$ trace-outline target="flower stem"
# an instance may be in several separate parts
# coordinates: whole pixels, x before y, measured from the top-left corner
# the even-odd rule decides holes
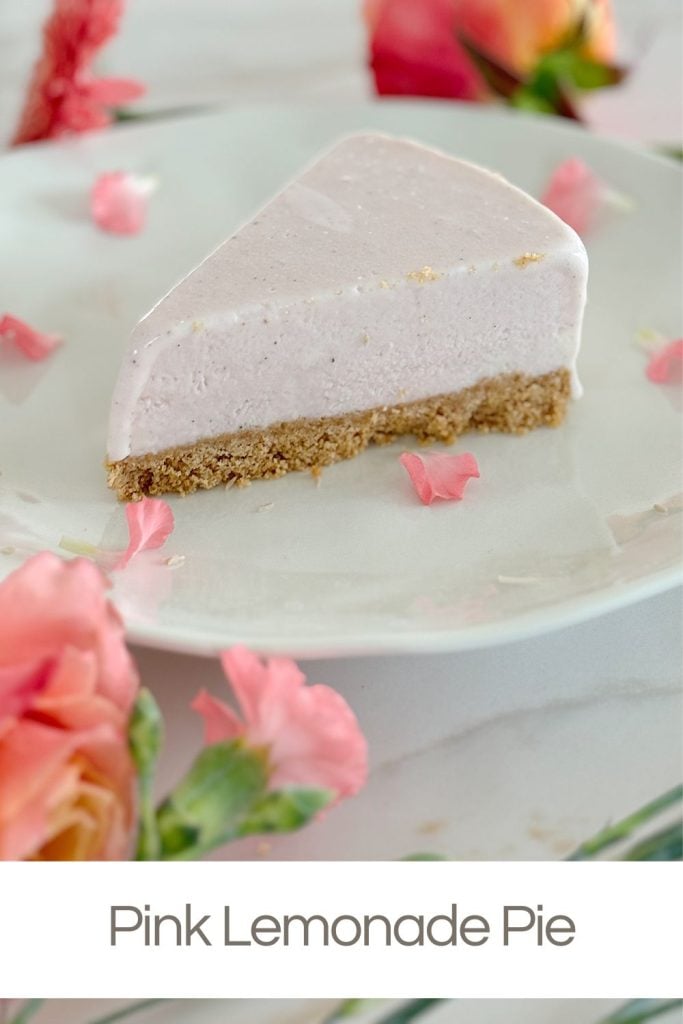
[[[115,1022],[124,1020],[136,1014],[152,1008],[168,1001],[163,999],[149,999],[129,1005],[104,1017],[98,1018],[90,1023],[93,1024],[115,1024]]]
[[[596,835],[579,846],[566,860],[573,861],[589,859],[632,835],[634,831],[663,811],[680,802],[683,798],[683,786],[677,786],[622,820],[605,828]],[[629,859],[639,859],[630,856]]]
[[[139,819],[139,829],[136,856],[136,860],[157,860],[160,856],[160,845],[154,801],[154,785],[157,761],[163,744],[163,721],[159,708],[149,690],[142,688],[138,694],[129,725],[129,742],[131,753],[138,771]]]
[[[638,999],[625,1004],[608,1017],[601,1021],[600,1024],[645,1024],[645,1022],[653,1020],[665,1013],[683,1006],[683,1000],[664,1000]]]
[[[42,999],[32,999],[26,1001],[18,1012],[7,1024],[26,1024],[40,1009],[45,1001]]]
[[[381,1019],[377,1024],[408,1024],[424,1014],[437,1005],[445,1001],[441,999],[415,999],[392,1011]]]
[[[414,999],[391,1011],[380,1019],[376,1024],[409,1024],[435,1006],[446,1000],[440,999]],[[345,1001],[329,1016],[324,1019],[323,1024],[340,1024],[361,1008],[366,1000],[350,999]]]

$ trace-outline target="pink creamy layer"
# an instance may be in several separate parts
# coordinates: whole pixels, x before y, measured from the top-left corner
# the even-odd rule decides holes
[[[488,377],[516,371],[535,376],[566,366],[574,372],[586,291],[587,257],[579,237],[552,213],[498,176],[413,143],[372,135],[347,138],[309,169],[168,294],[135,329],[113,400],[108,453],[111,461],[193,442],[202,438],[304,417],[331,416],[458,391]]]

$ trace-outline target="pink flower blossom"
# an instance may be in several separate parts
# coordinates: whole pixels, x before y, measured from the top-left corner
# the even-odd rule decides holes
[[[55,334],[42,333],[18,318],[6,313],[0,320],[0,338],[12,342],[29,360],[38,361],[45,359],[61,344],[62,338]]]
[[[154,183],[151,179],[119,171],[104,173],[97,178],[92,188],[90,206],[93,219],[102,230],[115,234],[132,235],[139,233],[145,225],[149,197],[154,188]]]
[[[133,557],[144,550],[157,549],[163,545],[174,529],[174,517],[170,507],[163,499],[144,498],[140,501],[126,504],[126,515],[129,532],[129,545],[113,567],[118,570],[125,568]]]
[[[33,557],[0,584],[0,860],[29,859],[53,860],[120,859],[127,855],[134,815],[135,774],[127,743],[127,727],[138,685],[137,673],[125,645],[121,621],[106,595],[106,581],[99,569],[84,558],[66,562],[45,551]]]
[[[461,500],[466,486],[471,478],[478,478],[480,474],[475,457],[471,453],[453,454],[438,452],[429,452],[423,455],[406,452],[400,456],[400,461],[408,473],[416,493],[423,504],[430,505],[436,497],[448,500]]]
[[[206,742],[211,743],[242,737],[250,747],[264,748],[267,752],[271,772],[269,786],[273,789],[294,785],[326,788],[334,792],[338,799],[356,794],[365,783],[367,776],[367,745],[356,718],[346,701],[332,689],[321,684],[308,686],[304,676],[293,661],[285,658],[271,658],[264,662],[246,648],[237,646],[223,653],[222,665],[236,695],[243,717],[205,691],[199,693],[191,706],[204,717]]]
[[[91,66],[99,50],[116,34],[124,6],[124,0],[54,0],[53,10],[43,29],[43,52],[35,68],[22,114],[13,141],[17,144],[100,128],[110,123],[109,109],[138,98],[145,90],[139,82],[124,78],[96,79],[91,72]]]
[[[646,374],[649,380],[656,383],[683,383],[683,339],[676,339],[666,343],[655,351],[650,357],[646,369]]]

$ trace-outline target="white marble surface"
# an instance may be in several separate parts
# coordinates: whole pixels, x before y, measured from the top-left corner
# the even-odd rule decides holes
[[[619,1000],[463,1000],[442,1004],[418,1019],[420,1024],[518,1024],[597,1024],[619,1005]],[[333,1001],[268,1001],[259,999],[247,1001],[181,1001],[163,1004],[131,1018],[131,1024],[322,1024],[335,1005]],[[124,1006],[122,1001],[103,1000],[96,1002],[66,1001],[49,1003],[35,1019],[35,1024],[96,1024],[97,1019]],[[349,1024],[374,1024],[392,1004],[372,1005],[364,1012],[349,1019]],[[675,1011],[658,1018],[659,1024],[674,1024],[680,1017]]]
[[[369,784],[361,794],[303,832],[263,842],[249,839],[221,853],[229,857],[265,856],[283,859],[390,859],[425,850],[463,859],[557,859],[607,822],[638,806],[680,780],[683,752],[682,719],[680,594],[672,592],[570,629],[522,643],[447,656],[429,655],[304,662],[309,680],[334,685],[355,708],[369,741],[372,762]],[[161,699],[169,722],[159,789],[164,790],[182,771],[200,742],[200,724],[187,707],[199,685],[225,696],[226,688],[218,663],[139,649],[136,654],[142,675]]]

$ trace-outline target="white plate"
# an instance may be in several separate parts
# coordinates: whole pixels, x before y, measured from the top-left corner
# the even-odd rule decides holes
[[[561,429],[534,432],[524,438],[470,435],[460,446],[475,453],[482,472],[462,503],[420,506],[397,459],[405,444],[378,449],[326,470],[318,488],[308,475],[294,475],[241,490],[215,490],[171,501],[177,525],[162,554],[146,553],[116,578],[115,595],[133,640],[167,648],[210,653],[238,640],[259,649],[306,655],[373,651],[446,650],[492,644],[575,622],[660,591],[680,579],[681,524],[675,498],[680,489],[681,444],[676,389],[652,385],[644,376],[645,355],[634,339],[641,327],[680,335],[681,175],[675,164],[605,141],[557,122],[446,104],[392,102],[330,108],[238,111],[126,128],[58,145],[28,147],[0,159],[0,305],[69,341],[50,361],[32,366],[3,350],[0,365],[0,548],[15,550],[0,557],[0,573],[6,574],[34,549],[58,549],[62,536],[115,548],[126,539],[123,510],[106,487],[102,465],[109,400],[124,339],[135,321],[163,291],[253,211],[310,156],[344,132],[371,127],[411,136],[495,168],[537,196],[557,161],[578,153],[617,190],[635,201],[632,212],[610,211],[588,242],[591,263],[590,297],[580,368],[586,393]],[[100,234],[88,220],[86,196],[96,172],[120,168],[155,174],[161,179],[146,232],[133,240]],[[175,553],[186,556],[183,565],[169,569],[163,559]]]

